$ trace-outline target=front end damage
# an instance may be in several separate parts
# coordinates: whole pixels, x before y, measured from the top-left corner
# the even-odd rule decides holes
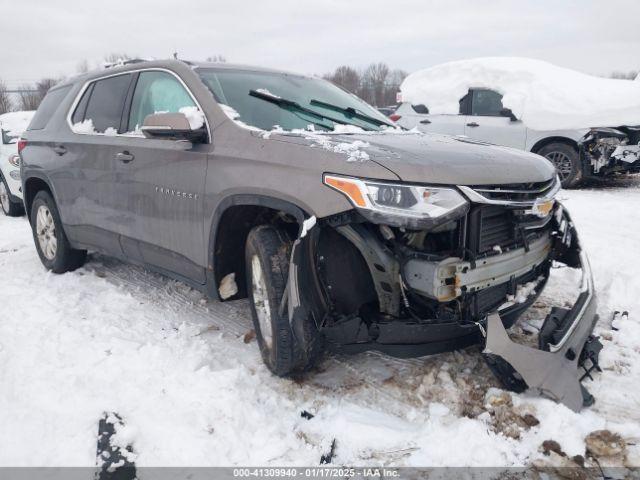
[[[397,222],[385,222],[384,216],[371,217],[358,209],[318,221],[316,226],[297,239],[293,246],[287,294],[282,304],[282,313],[287,309],[294,335],[301,346],[309,335],[308,318],[334,351],[351,353],[374,350],[401,357],[413,357],[453,350],[475,344],[484,345],[487,356],[500,361],[500,368],[492,368],[506,384],[523,384],[576,410],[592,400],[580,384],[578,366],[584,366],[588,373],[597,366],[598,342],[591,335],[596,318],[596,304],[589,264],[569,215],[554,198],[559,188],[559,180],[538,183],[479,187],[461,186],[456,189],[467,201],[465,208],[459,208],[456,215],[426,227],[411,223],[400,227]],[[539,335],[539,348],[520,345],[510,340],[507,330],[535,300],[545,285],[553,265],[558,263],[583,270],[579,298],[571,309],[553,308],[545,320]]]
[[[580,153],[584,170],[589,175],[596,175],[600,176],[623,172],[631,173],[640,172],[640,126],[624,126],[615,128],[593,128],[579,141]]]

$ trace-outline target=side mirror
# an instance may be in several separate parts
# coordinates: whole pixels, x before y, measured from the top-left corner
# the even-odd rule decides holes
[[[192,129],[186,115],[182,113],[155,113],[145,117],[143,124],[141,128],[143,134],[148,138],[162,139],[185,140],[195,143],[201,142],[206,139],[206,130],[204,125],[196,130]]]
[[[507,117],[509,117],[511,121],[516,121],[518,120],[511,110],[512,109],[506,108],[502,108],[500,111],[500,116]]]

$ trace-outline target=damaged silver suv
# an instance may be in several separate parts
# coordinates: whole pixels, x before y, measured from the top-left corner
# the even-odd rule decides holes
[[[568,212],[554,198],[561,186],[551,163],[540,156],[470,140],[401,130],[358,98],[321,79],[253,67],[172,61],[133,62],[66,81],[50,90],[20,144],[24,198],[40,260],[52,272],[61,273],[80,267],[91,249],[151,268],[224,300],[249,297],[259,346],[266,365],[278,376],[311,369],[325,350],[356,352],[373,349],[397,356],[421,356],[481,343],[490,366],[506,385],[515,389],[532,388],[577,410],[594,399],[580,385],[578,366],[588,372],[596,367],[600,344],[591,334],[595,320],[595,298],[589,265]],[[579,296],[573,308],[552,308],[539,334],[539,349],[512,342],[506,332],[543,289],[554,261],[583,270]]]

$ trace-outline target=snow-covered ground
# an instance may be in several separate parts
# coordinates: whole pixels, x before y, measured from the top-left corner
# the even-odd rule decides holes
[[[119,444],[133,443],[137,465],[317,465],[336,438],[334,465],[452,466],[497,466],[571,463],[570,456],[585,455],[585,436],[605,428],[621,436],[626,452],[607,458],[600,450],[601,464],[640,465],[640,213],[640,180],[614,181],[602,188],[563,192],[591,259],[600,299],[598,332],[605,343],[601,359],[605,372],[587,385],[597,399],[595,406],[577,414],[556,403],[530,395],[502,394],[476,349],[421,359],[399,360],[373,353],[349,357],[328,356],[318,371],[296,381],[274,378],[262,364],[251,330],[247,302],[217,303],[182,284],[94,253],[85,268],[62,276],[46,273],[37,257],[26,219],[0,218],[0,461],[0,465],[94,465],[98,419],[106,412],[117,412],[127,425],[117,433]],[[523,322],[535,323],[550,302],[566,299],[566,275],[560,271]],[[541,444],[553,439],[567,456],[542,454]],[[629,319],[618,322],[618,332],[609,328],[613,310],[629,310]],[[310,421],[299,415],[305,410],[315,415]]]

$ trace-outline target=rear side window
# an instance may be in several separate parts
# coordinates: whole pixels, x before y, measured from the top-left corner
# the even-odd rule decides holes
[[[52,90],[50,90],[42,101],[27,130],[40,130],[44,129],[62,101],[70,90],[71,86],[59,88]]]
[[[158,71],[148,71],[140,73],[133,97],[128,123],[128,130],[136,130],[142,126],[145,119],[148,115],[161,112],[174,113],[179,112],[181,108],[188,107],[196,107],[195,103],[181,82],[172,75],[166,72]]]
[[[74,124],[83,121],[91,120],[95,132],[103,133],[108,129],[113,129],[120,132],[120,124],[126,97],[132,75],[130,74],[124,74],[96,81],[85,93],[87,96],[85,113],[81,120],[81,108],[83,107],[84,97],[80,100],[73,117]]]

